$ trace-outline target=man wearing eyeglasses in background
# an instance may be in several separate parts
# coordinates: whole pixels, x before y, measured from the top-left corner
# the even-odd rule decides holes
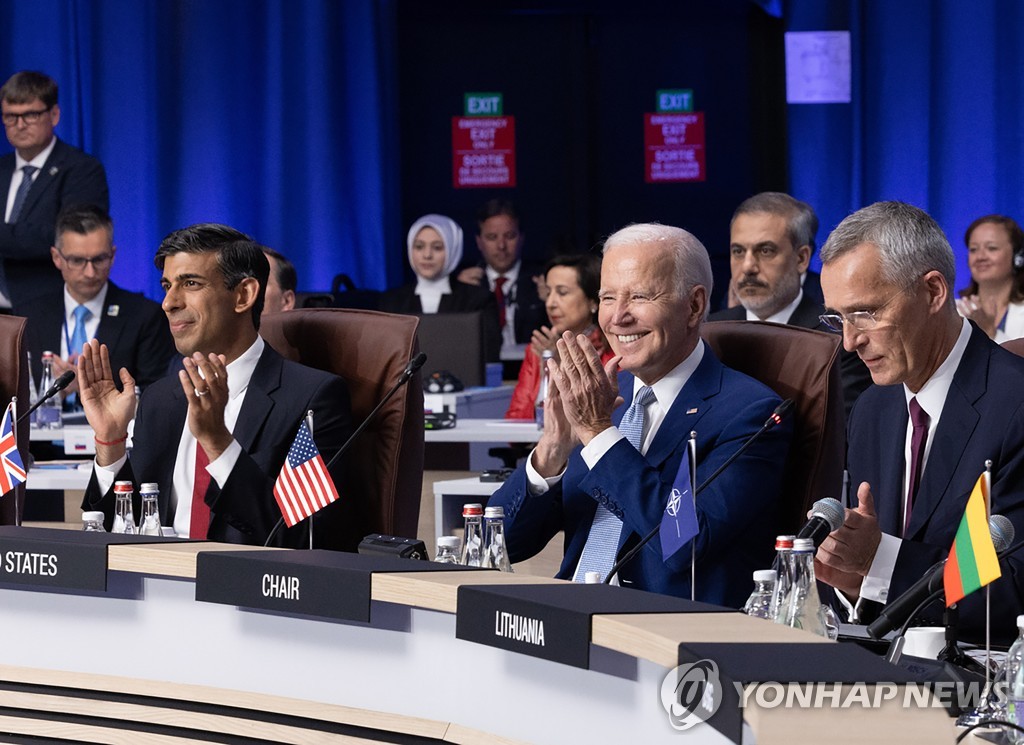
[[[54,226],[57,215],[63,207],[75,204],[93,204],[105,210],[109,208],[107,182],[103,166],[98,160],[57,139],[53,132],[60,119],[57,83],[40,72],[24,71],[14,74],[0,89],[0,109],[7,139],[16,152],[0,157],[0,194],[6,196],[4,218],[0,225],[0,312],[8,313],[12,307],[59,286],[60,280],[50,267],[49,250],[54,243]]]
[[[31,352],[34,378],[38,383],[41,373],[41,355],[43,351],[54,351],[55,376],[73,367],[84,344],[94,337],[108,346],[113,369],[127,368],[141,388],[165,375],[175,349],[165,316],[159,304],[139,294],[122,289],[108,279],[115,255],[112,220],[103,209],[90,205],[78,205],[63,209],[57,219],[55,244],[50,250],[52,262],[64,280],[63,290],[53,290],[15,308],[16,313],[28,318],[24,345]],[[77,391],[77,379],[67,388],[67,394]]]
[[[856,489],[856,509],[847,509],[845,525],[825,539],[817,553],[817,577],[841,591],[855,619],[868,623],[884,602],[896,599],[935,564],[948,556],[970,494],[988,460],[992,460],[991,512],[1011,519],[1019,536],[1024,535],[1024,360],[995,345],[984,332],[958,315],[954,302],[955,262],[949,242],[934,220],[918,208],[898,202],[881,202],[857,211],[841,222],[823,247],[821,281],[827,309],[821,321],[842,334],[845,348],[860,355],[875,382],[859,397],[849,421],[847,457],[851,485]],[[1002,578],[992,583],[993,638],[1007,644],[1016,635],[1015,617],[1024,612],[1024,556],[1016,551],[1003,563]],[[977,641],[984,637],[985,593],[975,593],[959,603],[960,637]],[[936,623],[942,617],[942,603],[937,601],[919,615]]]

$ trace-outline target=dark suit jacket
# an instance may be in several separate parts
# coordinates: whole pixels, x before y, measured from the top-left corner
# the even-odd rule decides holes
[[[483,327],[483,344],[485,360],[489,362],[498,361],[500,356],[501,338],[496,301],[494,295],[480,286],[460,282],[452,276],[450,282],[452,292],[441,296],[438,312],[443,313],[482,311]],[[385,312],[417,315],[423,312],[419,296],[415,294],[416,283],[412,283],[385,291],[380,298],[380,310]]]
[[[108,347],[113,370],[117,381],[117,372],[121,367],[125,367],[143,389],[164,376],[175,350],[166,317],[159,304],[139,294],[125,290],[109,281],[104,309],[98,325],[95,338]],[[34,299],[15,308],[13,312],[27,318],[25,345],[32,356],[33,376],[37,383],[41,376],[41,357],[43,350],[60,354],[65,319],[63,289]]]
[[[1000,348],[975,327],[946,399],[912,511],[909,532],[900,549],[888,596],[893,601],[935,563],[947,557],[971,492],[989,458],[992,462],[991,513],[1004,515],[1013,522],[1018,538],[1024,535],[1024,360]],[[903,485],[905,434],[908,416],[903,386],[870,387],[858,400],[849,423],[848,462],[852,491],[864,480],[871,484],[881,530],[892,535],[899,535]],[[1001,563],[1003,576],[992,584],[993,638],[1004,644],[1016,637],[1015,618],[1024,611],[1024,552],[1017,552]],[[984,637],[984,592],[977,592],[960,602],[961,638],[979,641]],[[934,619],[941,619],[942,603],[936,602],[925,614]]]
[[[853,405],[859,396],[872,383],[870,373],[857,354],[840,348],[840,370],[843,387],[844,405],[848,417]],[[800,303],[796,307],[787,324],[789,325],[832,333],[820,320],[819,316],[825,312],[824,306],[813,298],[805,291]],[[713,312],[708,320],[746,320],[746,312],[742,305]]]
[[[560,529],[565,531],[564,558],[557,577],[571,579],[582,554],[598,502],[624,520],[619,556],[660,523],[691,430],[697,432],[697,482],[701,483],[762,426],[779,402],[778,396],[758,382],[722,365],[707,346],[701,363],[681,391],[644,456],[624,438],[609,450],[590,472],[577,449],[572,454],[562,481],[543,495],[528,496],[525,466],[520,466],[488,502],[489,506],[503,505],[511,560],[519,562],[539,552]],[[752,588],[751,572],[770,565],[782,471],[792,432],[788,421],[759,439],[696,498],[700,532],[696,540],[697,564],[696,599],[734,607],[742,606]],[[620,583],[651,591],[685,597],[690,595],[691,546],[687,544],[665,563],[657,537],[620,571]],[[620,392],[626,401],[632,401],[633,376],[620,374]],[[616,425],[627,408],[624,404],[614,413]]]
[[[273,486],[306,410],[314,410],[314,438],[326,464],[353,432],[348,392],[345,383],[336,376],[286,360],[267,345],[252,375],[233,434],[243,450],[222,490],[212,479],[205,499],[211,510],[209,540],[258,546],[264,543],[281,514],[273,494]],[[155,383],[142,395],[134,432],[134,448],[116,479],[134,481],[137,500],[141,482],[157,482],[160,487],[159,507],[162,525],[172,525],[176,506],[171,503],[171,487],[178,445],[187,418],[187,402],[178,378],[170,376]],[[345,498],[345,470],[340,463],[330,469],[341,499],[314,516],[314,547],[354,550],[364,533],[356,502]],[[108,531],[112,523],[114,504],[112,489],[101,494],[94,474],[83,499],[83,510],[104,510]],[[308,547],[308,519],[291,529],[279,531],[272,546]],[[142,505],[133,505],[137,516]]]
[[[49,249],[53,245],[56,216],[64,206],[75,204],[92,204],[107,210],[109,206],[107,182],[103,166],[98,160],[58,139],[51,154],[33,182],[16,224],[0,223],[0,256],[3,260],[12,303],[15,307],[36,296],[61,287],[63,282],[59,272],[53,267]],[[0,193],[7,195],[15,167],[15,154],[11,153],[0,158]]]

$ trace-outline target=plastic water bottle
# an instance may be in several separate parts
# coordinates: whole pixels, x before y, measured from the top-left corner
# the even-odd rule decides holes
[[[477,503],[464,504],[463,512],[465,527],[461,560],[461,564],[478,567],[482,565],[482,554],[483,544],[482,521],[483,509],[481,504]]]
[[[501,506],[488,506],[484,513],[485,541],[484,566],[504,572],[512,572],[510,562],[506,548],[504,533],[504,512]]]
[[[35,419],[37,426],[42,429],[60,429],[62,425],[62,415],[61,410],[62,406],[59,393],[46,401],[35,411]],[[54,354],[46,350],[42,355],[42,377],[40,383],[39,397],[41,397],[54,384],[53,365]]]
[[[547,397],[549,385],[549,375],[547,362],[553,358],[553,351],[548,349],[543,351],[541,355],[541,373],[540,382],[537,395],[535,401],[535,419],[539,430],[543,430],[544,426],[544,403]]]
[[[776,556],[773,567],[777,574],[777,578],[774,590],[771,609],[772,617],[777,623],[787,624],[788,604],[792,582],[793,571],[792,560],[792,548],[795,535],[778,535],[776,541]]]
[[[132,499],[134,490],[131,481],[117,481],[114,486],[115,504],[115,513],[111,533],[132,534],[137,534],[133,513]]]
[[[435,562],[445,564],[460,564],[460,548],[461,540],[456,536],[441,536],[437,538],[437,549]]]
[[[1007,699],[1007,720],[1012,723],[1024,726],[1024,615],[1018,615],[1017,620],[1019,634],[1017,639],[1010,648],[1004,667],[1004,677],[1007,687],[1006,693]],[[1018,743],[1024,742],[1024,733],[1015,732],[1013,742]]]
[[[743,608],[743,613],[753,617],[765,619],[774,619],[772,606],[776,580],[776,570],[769,569],[753,571],[754,588]]]
[[[139,531],[140,535],[159,536],[163,535],[160,520],[158,502],[159,489],[158,484],[151,482],[145,482],[140,485],[141,507],[141,513],[139,525]]]
[[[793,581],[788,606],[786,625],[805,630],[823,637],[827,635],[823,610],[818,593],[813,564],[815,549],[812,539],[798,538],[794,540],[792,552]]]

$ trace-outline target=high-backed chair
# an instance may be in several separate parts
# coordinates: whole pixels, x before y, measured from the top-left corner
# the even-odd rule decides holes
[[[1002,342],[1001,346],[1016,355],[1024,357],[1024,338],[1019,338],[1017,339],[1013,339]]]
[[[0,416],[13,396],[17,396],[19,413],[26,411],[30,404],[29,397],[29,382],[26,352],[23,342],[26,319],[14,316],[0,315],[0,408]],[[17,524],[23,512],[26,486],[22,485],[15,488],[14,492],[0,499],[0,524],[9,525]],[[25,420],[16,430],[18,449],[23,463],[28,464],[30,432],[29,421]]]
[[[840,498],[845,457],[845,416],[838,358],[841,336],[792,326],[746,321],[719,321],[704,323],[701,335],[723,363],[764,383],[784,399],[794,399],[794,436],[784,475],[779,530],[792,533],[804,523],[807,510],[817,499],[828,496]]]
[[[286,358],[339,375],[347,382],[351,397],[354,426],[358,426],[389,391],[417,350],[416,337],[418,318],[363,310],[316,308],[264,315],[259,331],[265,340]],[[421,496],[424,455],[423,394],[419,373],[382,408],[374,421],[360,434],[345,457],[349,461],[352,484],[337,485],[347,498],[360,499],[366,525],[362,527],[364,535],[372,532],[409,537],[416,536]]]

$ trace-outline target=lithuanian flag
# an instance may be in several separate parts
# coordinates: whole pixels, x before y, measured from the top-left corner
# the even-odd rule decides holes
[[[968,501],[965,513],[958,528],[949,556],[944,568],[944,587],[947,607],[1002,576],[988,523],[989,473],[982,474],[975,486]]]

